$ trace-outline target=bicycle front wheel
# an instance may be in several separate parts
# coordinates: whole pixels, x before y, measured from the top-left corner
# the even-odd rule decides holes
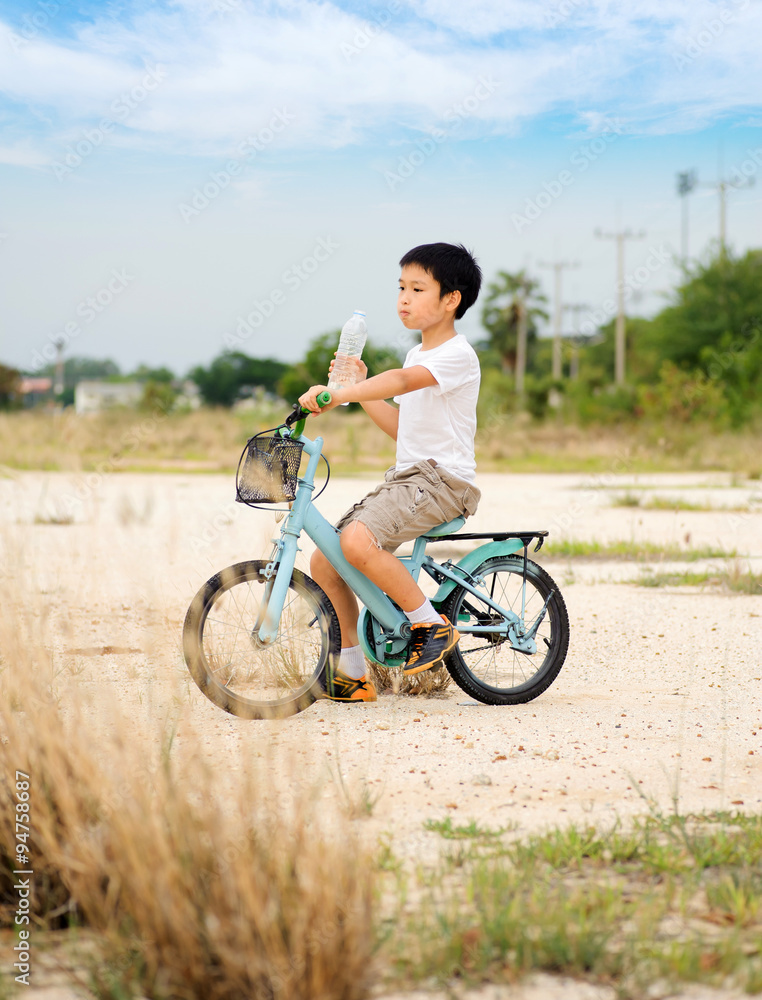
[[[184,623],[183,645],[186,664],[199,689],[217,706],[234,715],[249,719],[285,718],[303,710],[320,697],[325,686],[325,673],[330,657],[338,655],[341,643],[338,617],[327,596],[313,580],[298,570],[293,571],[275,641],[267,646],[261,643],[257,634],[271,586],[264,574],[265,561],[248,561],[233,565],[212,577],[200,590],[189,607]]]
[[[530,702],[547,689],[557,676],[565,660],[569,642],[569,626],[567,609],[557,586],[547,572],[533,561],[527,560],[523,621],[529,629],[548,604],[544,616],[535,636],[536,652],[531,654],[514,650],[505,635],[498,632],[467,633],[468,626],[502,625],[505,620],[480,598],[461,587],[456,588],[441,610],[461,633],[460,643],[444,662],[459,687],[478,701],[496,706]],[[479,590],[505,609],[521,615],[524,584],[524,559],[515,555],[488,559],[472,574],[484,580]]]

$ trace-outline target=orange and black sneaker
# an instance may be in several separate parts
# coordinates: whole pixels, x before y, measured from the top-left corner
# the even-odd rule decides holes
[[[460,635],[445,616],[442,624],[423,623],[411,625],[412,636],[408,649],[408,659],[402,672],[406,675],[412,675],[420,673],[439,665],[444,658],[453,650],[459,641]]]
[[[372,702],[377,700],[377,694],[374,685],[365,675],[359,679],[350,678],[339,670],[334,671],[326,670],[326,689],[323,694],[323,698],[342,702]]]

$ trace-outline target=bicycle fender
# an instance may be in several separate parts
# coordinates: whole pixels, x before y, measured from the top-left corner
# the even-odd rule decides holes
[[[488,559],[498,556],[504,556],[516,553],[524,548],[522,541],[518,537],[501,541],[494,541],[481,546],[464,556],[456,565],[460,569],[470,574],[474,572],[480,565]],[[434,605],[441,604],[459,584],[455,580],[445,579],[440,586],[435,596],[430,599]]]

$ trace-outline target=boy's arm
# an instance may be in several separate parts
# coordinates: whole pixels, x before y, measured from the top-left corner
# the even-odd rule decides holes
[[[361,404],[364,410],[371,418],[378,427],[396,441],[398,436],[399,414],[399,410],[388,403],[384,401],[366,401]]]
[[[300,404],[314,413],[326,411],[345,402],[375,403],[422,388],[436,385],[437,381],[431,372],[423,366],[414,366],[404,369],[392,369],[353,385],[331,391],[331,403],[321,408],[317,403],[317,395],[326,389],[325,385],[313,386],[299,398]]]

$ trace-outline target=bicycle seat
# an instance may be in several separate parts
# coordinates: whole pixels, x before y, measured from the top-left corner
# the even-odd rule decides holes
[[[457,532],[465,524],[465,518],[460,516],[448,522],[439,525],[431,529],[425,533],[425,537],[437,537]]]

